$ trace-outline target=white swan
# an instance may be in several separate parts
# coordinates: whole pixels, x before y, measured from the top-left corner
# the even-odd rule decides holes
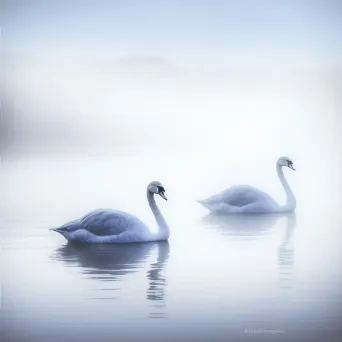
[[[147,198],[151,209],[154,215],[159,228],[158,233],[152,233],[142,221],[133,215],[118,210],[110,209],[98,209],[91,212],[79,219],[69,222],[58,228],[50,229],[63,235],[69,241],[77,241],[87,243],[122,243],[141,242],[160,241],[169,239],[169,228],[165,220],[157,206],[154,198],[154,194],[158,194],[166,201],[165,190],[161,183],[157,181],[152,181],[147,188]]]
[[[218,194],[212,196],[204,200],[197,201],[210,211],[230,214],[237,213],[268,213],[293,212],[296,207],[296,200],[294,195],[290,188],[290,187],[284,176],[282,167],[286,166],[293,170],[295,170],[293,163],[289,157],[281,157],[277,160],[276,167],[277,173],[285,191],[287,200],[285,205],[279,205],[266,193],[256,188],[246,185],[239,185],[231,187]]]

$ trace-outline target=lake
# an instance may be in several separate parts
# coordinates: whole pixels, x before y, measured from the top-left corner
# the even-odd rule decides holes
[[[340,230],[338,160],[321,163],[324,153],[319,151],[304,157],[308,149],[292,157],[297,171],[285,170],[285,174],[297,198],[298,206],[295,214],[232,217],[211,215],[194,200],[204,198],[233,184],[246,183],[265,189],[280,202],[285,200],[275,170],[275,154],[256,163],[251,155],[229,155],[222,150],[216,154],[208,152],[193,154],[186,150],[165,152],[160,149],[140,151],[118,149],[111,154],[97,155],[27,155],[11,158],[1,167],[1,187],[2,191],[0,221],[2,267],[0,325],[1,341],[49,342],[56,341],[213,341],[317,341],[334,341],[341,332],[342,306],[342,282]],[[153,230],[157,229],[145,197],[146,186],[150,180],[160,180],[166,189],[168,203],[157,197],[157,202],[170,226],[171,234],[168,242],[116,245],[69,245],[62,236],[48,230],[95,208],[117,208],[137,215]]]

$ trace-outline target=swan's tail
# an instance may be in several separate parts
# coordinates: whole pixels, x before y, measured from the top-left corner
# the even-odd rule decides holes
[[[227,206],[225,204],[221,203],[212,203],[209,198],[205,200],[197,200],[198,204],[199,203],[205,208],[210,211],[215,212],[222,211],[222,207],[223,207]],[[223,212],[227,211],[225,209],[227,208],[224,208]]]
[[[63,227],[51,228],[48,230],[56,232],[60,234],[65,238],[68,240],[70,239],[70,235],[71,233],[68,229],[68,227],[65,227],[61,226]]]
[[[63,235],[64,237],[66,232],[67,233],[68,232],[64,229],[60,227],[56,227],[58,228],[51,228],[48,230],[53,231],[54,231],[59,233]]]
[[[63,236],[63,233],[70,233],[82,228],[80,224],[79,220],[74,220],[69,222],[68,222],[62,226],[50,228],[49,230],[57,232],[62,234]]]

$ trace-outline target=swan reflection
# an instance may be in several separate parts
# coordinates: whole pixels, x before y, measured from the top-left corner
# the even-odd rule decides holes
[[[67,267],[80,267],[82,274],[87,276],[87,279],[107,282],[107,286],[111,282],[119,282],[124,277],[139,271],[147,266],[149,260],[157,255],[157,260],[149,265],[146,277],[148,281],[148,285],[146,291],[146,298],[156,302],[153,307],[160,309],[165,307],[164,302],[164,295],[165,287],[167,283],[166,278],[162,275],[162,271],[169,257],[169,243],[165,241],[163,242],[140,243],[122,244],[89,244],[69,243],[62,247],[57,249],[52,258],[60,262]],[[115,290],[115,288],[106,288],[106,290]],[[161,313],[151,313],[151,316],[156,315]]]
[[[279,219],[290,214],[240,214],[228,215],[224,214],[210,213],[202,218],[202,223],[206,228],[218,231],[222,234],[228,236],[253,236],[264,235],[268,233],[276,226]]]
[[[153,301],[154,305],[153,304],[154,310],[150,314],[150,318],[159,318],[164,317],[165,313],[165,300],[164,302],[165,294],[165,288],[167,281],[165,277],[162,273],[164,266],[168,259],[169,255],[169,246],[168,242],[159,242],[158,253],[156,262],[151,264],[149,269],[147,273],[147,277],[149,281],[149,286],[146,293],[146,298]]]
[[[287,224],[282,238],[280,244],[278,248],[278,257],[279,275],[280,287],[284,288],[288,288],[292,287],[293,277],[294,255],[293,238],[296,225],[296,215],[294,213],[287,215]]]
[[[211,213],[203,218],[202,217],[202,222],[207,229],[212,229],[218,231],[224,236],[255,237],[266,235],[276,228],[280,228],[278,222],[283,218],[285,218],[285,226],[277,250],[277,258],[279,285],[282,288],[288,288],[292,287],[293,277],[294,256],[293,237],[296,225],[296,213],[272,214],[259,214],[237,215],[228,215]]]

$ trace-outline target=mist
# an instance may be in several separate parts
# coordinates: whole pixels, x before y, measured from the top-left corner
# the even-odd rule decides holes
[[[304,141],[317,140],[328,135],[331,140],[339,139],[341,76],[341,28],[336,17],[339,7],[334,2],[309,4],[305,0],[293,6],[276,5],[264,0],[257,5],[249,1],[240,5],[234,2],[218,2],[211,6],[205,2],[200,2],[194,7],[190,3],[160,4],[150,1],[143,5],[131,1],[124,5],[116,1],[57,2],[27,1],[23,7],[21,1],[2,2],[2,34],[1,39],[3,79],[2,116],[8,118],[3,121],[2,130],[9,150],[52,151],[77,152],[108,151],[119,146],[139,147],[152,145],[195,153],[201,153],[226,146],[230,154],[249,153],[252,142],[257,142],[259,151],[266,151],[275,141],[281,150],[292,150],[299,140]]]
[[[318,140],[328,136],[336,146],[339,138],[340,110],[341,73],[339,69],[274,71],[263,70],[251,71],[218,70],[205,72],[188,70],[166,59],[149,58],[136,57],[124,60],[113,61],[112,66],[103,63],[91,67],[50,65],[17,65],[7,70],[6,95],[3,100],[2,110],[6,117],[11,117],[12,127],[4,127],[3,131],[12,131],[12,150],[51,151],[55,150],[87,152],[95,150],[109,151],[120,146],[141,147],[155,146],[197,153],[225,147],[230,154],[249,153],[252,143],[257,141],[259,150],[267,151],[274,143],[278,144],[279,150],[292,149],[301,141]]]

